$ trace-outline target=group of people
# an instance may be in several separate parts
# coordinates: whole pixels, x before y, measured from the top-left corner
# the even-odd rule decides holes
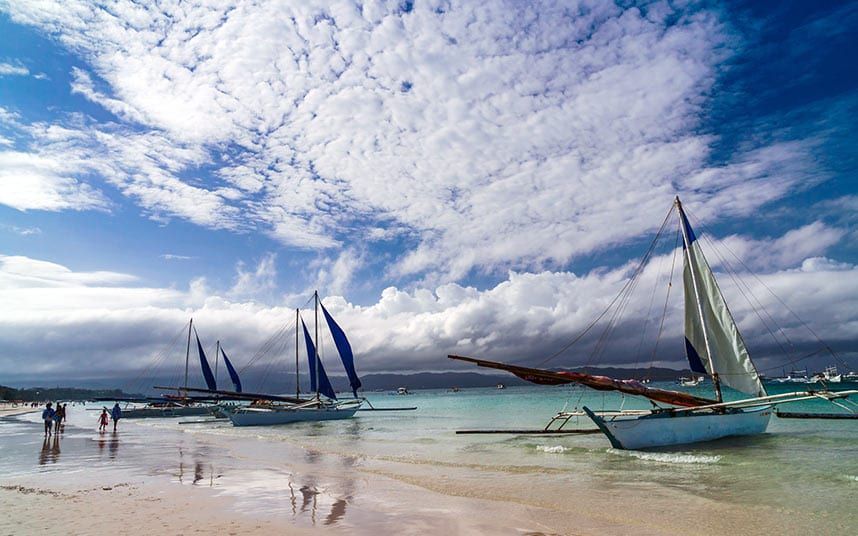
[[[45,407],[42,413],[42,418],[44,422],[45,437],[55,433],[60,433],[64,427],[64,424],[67,418],[67,404],[62,404],[58,403],[55,409],[52,402],[48,402]],[[113,420],[113,431],[116,432],[118,422],[122,416],[122,410],[117,402],[110,412],[104,407],[99,417],[99,431],[106,431],[109,421]]]
[[[52,406],[52,402],[48,402],[42,413],[42,418],[44,422],[46,436],[51,435],[52,431],[59,433],[67,418],[67,404],[58,404],[55,410]]]
[[[117,424],[122,415],[122,411],[117,401],[111,410],[109,415],[107,408],[104,407],[99,417],[99,431],[105,431],[108,425],[109,419],[113,419],[113,431],[117,431]]]

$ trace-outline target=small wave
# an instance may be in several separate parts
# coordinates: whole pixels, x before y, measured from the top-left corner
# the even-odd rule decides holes
[[[858,475],[844,475],[847,480],[858,482]]]
[[[535,447],[537,451],[554,454],[561,454],[567,451],[568,449],[560,445],[552,446],[539,445]]]
[[[651,461],[663,463],[682,464],[712,464],[717,463],[721,460],[721,456],[714,456],[674,453],[646,452],[627,450],[608,449],[609,453],[621,456],[631,457],[646,461]]]

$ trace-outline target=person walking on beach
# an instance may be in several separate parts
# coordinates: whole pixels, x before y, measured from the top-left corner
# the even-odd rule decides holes
[[[102,413],[99,417],[99,431],[103,433],[106,429],[108,424],[109,418],[108,412],[106,407],[103,407]]]
[[[55,426],[58,432],[61,425],[65,430],[65,426],[66,414],[66,408],[65,404],[57,403],[57,413],[54,419],[55,423],[56,422]]]
[[[122,411],[117,401],[112,409],[111,415],[113,422],[113,431],[115,432],[117,429],[117,424],[119,420],[122,416]]]
[[[67,403],[64,403],[62,409],[63,409],[62,414],[62,420],[63,424],[66,422],[67,418]]]
[[[54,427],[54,432],[56,436],[61,432],[60,427],[62,419],[62,405],[58,403],[53,415]]]
[[[45,408],[42,413],[42,418],[44,422],[45,430],[45,436],[50,435],[51,433],[55,411],[52,407],[52,403],[48,402]]]

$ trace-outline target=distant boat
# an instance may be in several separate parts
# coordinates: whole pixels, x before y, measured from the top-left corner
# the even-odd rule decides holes
[[[396,393],[398,395],[409,395],[410,393],[406,387],[398,387]]]
[[[837,366],[828,366],[824,371],[815,374],[808,379],[808,383],[841,383],[843,376],[837,372]]]
[[[496,387],[496,389],[501,390],[501,389],[505,389],[505,385],[502,383],[498,383]]]
[[[320,302],[318,292],[314,292],[315,316],[315,338],[311,339],[309,332],[300,315],[300,310],[296,310],[296,400],[288,402],[273,400],[255,402],[249,406],[240,407],[229,413],[229,418],[234,426],[256,426],[285,424],[299,422],[346,419],[354,416],[363,403],[363,399],[357,397],[357,390],[362,386],[354,366],[354,358],[351,346],[344,332]],[[319,338],[319,309],[325,317],[348,378],[355,398],[343,401],[339,401],[317,353]],[[302,329],[308,355],[311,389],[316,395],[312,398],[301,401],[298,383],[299,324]]]
[[[770,380],[772,383],[791,384],[805,384],[809,382],[808,374],[806,369],[802,370],[794,370],[790,372],[790,373],[778,378],[773,378]]]
[[[678,382],[681,386],[690,387],[694,387],[698,386],[703,382],[704,378],[703,376],[697,377],[692,376],[691,378],[683,377],[679,378]]]
[[[641,396],[674,407],[658,407],[647,410],[623,410],[596,412],[584,406],[583,410],[616,449],[642,449],[707,441],[732,436],[761,434],[766,430],[771,419],[773,406],[781,403],[820,398],[831,401],[857,394],[858,390],[837,392],[823,391],[790,393],[768,396],[737,327],[680,202],[678,196],[674,202],[683,244],[683,269],[686,353],[692,372],[710,376],[717,400],[707,399],[683,392],[649,387],[636,380],[623,380],[571,371],[555,371],[525,367],[454,355],[448,358],[471,362],[483,367],[504,370],[533,383],[551,385],[577,383],[601,391],[615,390],[625,394]],[[723,401],[721,389],[722,383],[751,397],[746,399],[728,402]],[[578,412],[561,412],[548,425],[560,419],[561,426]],[[633,280],[640,274],[640,270],[633,275]]]

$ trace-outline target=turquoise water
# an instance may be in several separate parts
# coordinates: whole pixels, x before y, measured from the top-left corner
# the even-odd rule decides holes
[[[253,435],[261,439],[281,439],[300,446],[373,460],[451,468],[468,468],[483,473],[518,475],[561,475],[567,482],[584,481],[589,485],[653,484],[716,500],[827,514],[858,522],[853,506],[858,498],[858,421],[773,419],[767,433],[758,437],[735,438],[704,444],[641,452],[614,451],[602,435],[563,436],[455,435],[455,430],[469,429],[542,428],[559,409],[572,410],[586,404],[593,409],[646,408],[648,402],[579,388],[526,386],[503,389],[465,389],[455,393],[441,390],[419,391],[405,397],[371,393],[368,398],[375,407],[418,406],[416,411],[389,413],[359,413],[359,417],[345,422],[248,429],[233,428],[226,424],[218,425],[218,432],[229,436]],[[790,411],[842,411],[822,400],[781,406]],[[584,417],[567,425],[593,428],[589,420]],[[788,387],[770,388],[771,394],[788,391]],[[696,393],[711,397],[704,385]],[[728,398],[740,398],[739,393],[727,393]],[[675,388],[670,383],[656,386]]]
[[[542,428],[558,410],[572,410],[585,405],[593,409],[646,408],[648,402],[569,386],[550,387],[528,386],[503,389],[464,389],[456,393],[440,390],[421,391],[405,396],[371,393],[367,397],[375,407],[418,406],[416,412],[361,412],[352,420],[234,429],[227,420],[202,424],[178,424],[194,418],[124,421],[122,443],[94,435],[96,413],[74,408],[70,423],[78,427],[68,437],[100,445],[74,466],[66,456],[67,470],[80,470],[81,464],[107,462],[117,450],[133,458],[117,456],[117,466],[148,460],[149,473],[171,476],[198,470],[175,464],[177,449],[181,458],[191,451],[203,462],[213,485],[218,485],[214,473],[247,475],[248,467],[289,468],[296,464],[324,464],[333,479],[338,474],[376,473],[450,495],[512,501],[565,513],[587,501],[594,507],[632,498],[628,508],[664,509],[665,516],[681,516],[688,508],[698,508],[711,525],[714,516],[735,514],[741,522],[765,515],[770,522],[746,533],[763,533],[783,515],[823,533],[853,533],[858,519],[854,506],[858,497],[858,421],[773,419],[767,434],[645,452],[615,451],[601,434],[553,436],[515,435],[456,435],[456,429]],[[41,438],[19,423],[7,422],[0,443],[5,460],[0,463],[0,475],[31,470],[61,470],[49,449],[40,451],[38,466],[34,452]],[[781,406],[790,411],[842,411],[822,400]],[[270,494],[271,484],[253,487],[248,482],[232,481],[232,487]],[[10,432],[29,437],[25,446],[10,441]],[[231,462],[218,461],[218,455],[231,449],[235,453]],[[571,427],[592,428],[591,422],[583,417]],[[704,386],[688,390],[704,396],[712,396]],[[706,530],[698,526],[698,532],[722,531],[729,523]],[[770,392],[785,392],[789,387],[770,388]],[[676,388],[672,383],[654,386]],[[636,515],[653,515],[639,510]],[[36,422],[37,414],[26,418]]]

